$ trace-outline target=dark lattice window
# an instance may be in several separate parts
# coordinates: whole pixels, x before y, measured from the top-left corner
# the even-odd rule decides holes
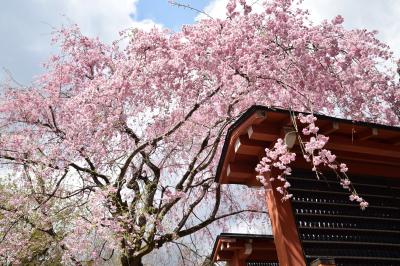
[[[292,185],[291,192],[294,196],[292,202],[298,228],[299,236],[303,246],[305,256],[308,263],[317,258],[334,257],[337,265],[400,265],[400,180],[382,178],[352,177],[353,182],[359,194],[369,202],[370,206],[364,211],[360,210],[358,204],[349,201],[349,194],[338,183],[334,176],[326,176],[317,182],[314,173],[297,173],[288,178]]]

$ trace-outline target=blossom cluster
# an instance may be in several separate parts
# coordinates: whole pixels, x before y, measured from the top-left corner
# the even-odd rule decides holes
[[[262,158],[259,164],[257,165],[256,170],[259,174],[256,179],[261,182],[266,187],[268,183],[264,176],[268,174],[270,176],[269,181],[271,182],[275,181],[275,177],[271,176],[273,168],[279,173],[276,178],[277,180],[281,181],[281,185],[276,188],[279,193],[283,195],[282,200],[286,200],[294,196],[286,191],[291,185],[284,176],[290,175],[292,170],[289,166],[290,163],[295,160],[296,154],[289,152],[288,148],[282,139],[278,139],[273,148],[273,149],[265,148],[266,156]]]
[[[365,209],[369,204],[361,197],[357,193],[353,187],[349,178],[346,173],[349,169],[345,163],[338,163],[336,160],[336,156],[331,151],[324,148],[329,140],[329,137],[318,133],[319,129],[315,124],[316,118],[313,114],[305,115],[301,114],[297,115],[300,122],[306,126],[302,130],[303,136],[310,136],[308,141],[304,142],[301,137],[300,142],[305,160],[312,164],[312,169],[316,174],[316,175],[319,180],[319,174],[318,167],[322,165],[331,168],[339,178],[339,182],[343,189],[345,189],[351,192],[350,200],[359,202],[361,209]]]
[[[312,171],[315,172],[318,179],[321,172],[317,169],[321,166],[325,166],[333,170],[339,178],[340,185],[345,189],[351,192],[350,200],[358,202],[361,208],[364,209],[369,205],[363,198],[358,195],[346,173],[348,170],[347,164],[336,162],[336,155],[329,150],[324,148],[330,137],[318,133],[319,129],[314,122],[318,119],[312,114],[305,115],[300,113],[297,117],[300,123],[304,125],[300,135],[297,129],[296,123],[295,126],[297,134],[304,159],[312,165]],[[277,180],[281,181],[281,185],[277,186],[276,190],[283,195],[282,200],[287,200],[293,196],[286,190],[292,185],[287,181],[286,176],[291,175],[292,170],[289,166],[291,162],[295,161],[296,154],[289,151],[287,146],[282,139],[278,139],[272,149],[266,148],[265,150],[266,154],[255,168],[258,173],[256,179],[266,187],[268,183],[265,176],[269,176],[269,183]],[[308,141],[302,140],[308,136]],[[273,174],[277,174],[276,178]]]

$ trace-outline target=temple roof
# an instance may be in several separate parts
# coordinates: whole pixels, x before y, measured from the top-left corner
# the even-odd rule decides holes
[[[360,122],[315,114],[318,119],[315,124],[320,128],[320,132],[330,138],[327,147],[335,153],[340,161],[348,164],[352,172],[358,174],[380,175],[390,177],[397,177],[397,172],[400,168],[400,127],[395,127],[372,123]],[[271,146],[277,139],[284,137],[285,129],[292,126],[290,111],[286,110],[255,105],[242,114],[230,127],[227,132],[216,174],[215,181],[222,183],[245,184],[251,186],[260,185],[255,180],[256,175],[254,168],[264,154],[264,149]],[[294,167],[306,169],[311,167],[303,160],[296,160]],[[300,152],[294,147],[293,152]]]
[[[227,233],[223,233],[218,235],[214,245],[213,250],[211,256],[212,261],[230,261],[236,256],[243,256],[248,261],[260,261],[264,262],[268,261],[273,262],[277,261],[277,256],[273,236],[271,235],[240,234]]]

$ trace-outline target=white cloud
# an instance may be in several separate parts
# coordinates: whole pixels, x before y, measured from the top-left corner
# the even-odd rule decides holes
[[[48,57],[53,49],[50,45],[51,32],[55,28],[72,23],[77,23],[80,27],[83,33],[93,37],[97,36],[102,40],[108,43],[118,38],[118,32],[131,27],[136,27],[144,29],[149,29],[155,26],[162,27],[150,20],[134,21],[133,18],[136,13],[136,5],[139,0],[120,0],[116,1],[104,0],[64,0],[60,1],[48,0],[15,0],[13,1],[4,1],[0,10],[0,36],[2,36],[0,44],[0,67],[9,69],[15,78],[25,84],[29,83],[34,75],[40,74],[41,70],[41,65]]]
[[[214,18],[222,18],[220,19],[226,18],[226,6],[228,2],[228,0],[213,0],[205,7],[204,12]],[[202,19],[206,17],[202,14],[201,14],[195,19]]]
[[[159,26],[150,20],[138,21],[134,21],[132,18],[136,11],[136,5],[140,0],[120,0],[116,1],[104,0],[71,0],[65,1],[43,0],[35,0],[44,4],[41,5],[47,6],[50,4],[54,6],[54,9],[59,9],[58,14],[64,14],[74,22],[78,24],[84,33],[94,36],[98,36],[105,41],[109,42],[118,38],[118,32],[129,27],[135,27],[144,29],[148,29],[155,26]]]
[[[132,27],[141,29],[145,31],[148,31],[154,28],[155,27],[160,29],[165,27],[163,26],[165,25],[155,23],[153,20],[149,19],[143,19],[145,20],[138,21],[134,21],[133,20]]]
[[[115,38],[120,30],[131,25],[133,21],[129,16],[137,11],[135,6],[138,0],[121,0],[117,1],[101,0],[84,0],[86,1],[78,0],[59,1],[47,0],[37,0],[38,2],[42,2],[44,6],[48,6],[51,2],[55,9],[59,9],[58,14],[64,14],[74,22],[76,22],[82,29],[87,34],[95,36],[99,36],[107,41],[110,41]]]
[[[324,19],[330,19],[339,14],[344,17],[344,26],[349,29],[358,28],[365,28],[369,30],[376,30],[379,32],[378,37],[380,40],[388,44],[397,57],[400,57],[400,19],[400,1],[396,0],[387,0],[383,1],[369,0],[354,0],[350,1],[346,0],[305,0],[303,4],[304,7],[310,10],[312,20],[318,22]]]

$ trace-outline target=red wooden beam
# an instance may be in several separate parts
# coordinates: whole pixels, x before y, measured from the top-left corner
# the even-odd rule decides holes
[[[250,178],[254,177],[256,173],[255,171],[255,167],[256,166],[251,163],[244,161],[240,161],[242,162],[237,162],[229,164],[228,163],[227,172],[227,177],[244,178]]]
[[[356,134],[357,138],[357,140],[363,141],[368,139],[372,137],[378,136],[378,129],[376,128],[369,128],[364,131],[358,134]]]
[[[328,135],[337,131],[340,127],[338,122],[334,121],[335,122],[329,121],[327,125],[321,126],[319,132],[324,135]]]
[[[353,152],[353,153],[368,154],[374,156],[380,156],[387,157],[400,158],[400,148],[396,146],[385,144],[380,142],[372,141],[367,141],[353,140],[349,138],[342,137],[336,136],[331,136],[326,146],[328,149],[335,150]]]
[[[261,141],[272,142],[276,140],[279,137],[280,133],[280,127],[278,127],[274,125],[263,124],[261,125],[251,125],[247,130],[248,138],[251,140],[257,140]]]
[[[234,149],[235,153],[249,155],[253,155],[257,156],[259,154],[267,147],[268,143],[260,141],[250,140],[247,135],[242,135],[236,140]]]

